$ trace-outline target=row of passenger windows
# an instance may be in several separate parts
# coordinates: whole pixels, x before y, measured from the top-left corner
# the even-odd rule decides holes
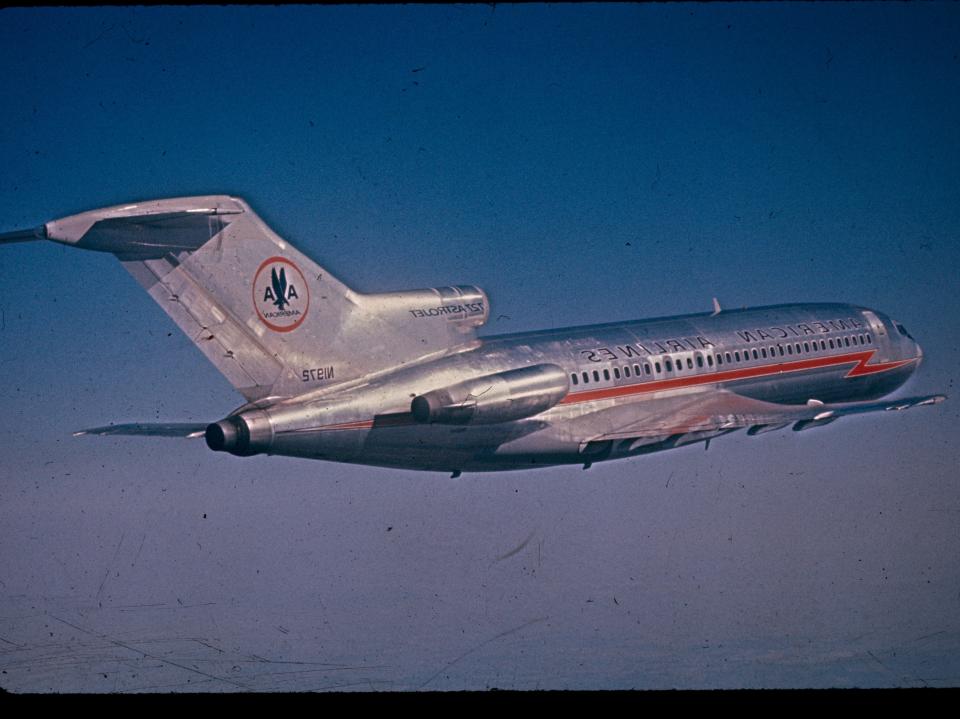
[[[626,378],[659,375],[664,372],[684,372],[684,362],[688,371],[693,370],[695,361],[697,369],[702,369],[705,365],[710,368],[762,359],[798,355],[872,344],[871,334],[860,334],[843,337],[784,344],[720,352],[692,357],[680,358],[669,355],[663,358],[663,362],[656,360],[613,368],[609,369],[586,371],[571,374],[571,383],[575,385]]]

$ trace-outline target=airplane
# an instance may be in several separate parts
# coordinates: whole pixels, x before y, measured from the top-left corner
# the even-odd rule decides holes
[[[477,336],[490,312],[486,293],[471,284],[365,295],[348,287],[271,230],[243,199],[225,194],[154,200],[98,209],[47,222],[39,227],[0,234],[0,243],[42,240],[113,254],[246,400],[224,418],[209,424],[151,423],[119,424],[79,431],[75,435],[127,435],[204,438],[210,449],[242,457],[263,454],[452,473],[513,470],[572,464],[581,466],[704,442],[744,428],[750,436],[789,427],[798,431],[826,425],[846,415],[938,404],[944,394],[878,401],[903,385],[921,363],[923,351],[904,326],[880,311],[849,304],[805,303],[725,311],[714,298],[713,312],[503,335]]]

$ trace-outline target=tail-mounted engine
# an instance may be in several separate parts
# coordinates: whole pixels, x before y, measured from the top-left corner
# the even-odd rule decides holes
[[[534,366],[502,372],[472,379],[425,393],[414,398],[410,407],[415,421],[423,423],[458,424],[486,424],[510,421],[532,416],[551,408],[567,395],[569,388],[569,378],[562,368],[553,364],[540,364]]]
[[[237,415],[232,415],[218,422],[208,425],[205,432],[207,446],[214,451],[223,451],[239,456],[251,456],[266,451],[269,447],[273,438],[273,430],[269,417],[261,410],[250,410]]]

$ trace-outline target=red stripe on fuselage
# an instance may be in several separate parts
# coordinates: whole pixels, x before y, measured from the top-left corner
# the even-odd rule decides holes
[[[876,365],[867,365],[867,361],[874,355],[874,350],[866,353],[861,353],[867,356],[860,360],[857,365],[848,372],[844,378],[848,378],[853,377],[872,374],[889,370],[914,362],[917,358],[874,364]]]
[[[865,364],[875,355],[876,350],[865,351],[827,357],[822,357],[730,370],[711,372],[682,377],[636,383],[631,385],[583,391],[569,394],[558,404],[571,404],[694,386],[756,378],[854,363],[857,364],[843,378],[847,378],[887,371],[915,361],[916,358],[869,365]]]
[[[317,430],[338,430],[361,429],[368,429],[372,428],[374,424],[374,420],[360,420],[356,421],[340,423],[316,427]]]
[[[416,424],[412,416],[407,413],[395,413],[397,414],[379,415],[373,420],[361,420],[325,425],[315,428],[322,430],[370,429],[376,427],[391,427],[406,426]]]

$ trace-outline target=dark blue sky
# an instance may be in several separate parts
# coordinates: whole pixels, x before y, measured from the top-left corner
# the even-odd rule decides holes
[[[475,282],[492,297],[491,333],[708,310],[713,295],[729,308],[797,301],[844,301],[877,307],[904,322],[927,352],[909,393],[953,392],[960,323],[960,10],[953,4],[738,4],[14,9],[0,10],[0,232],[88,209],[154,197],[209,193],[241,194],[273,228],[350,285],[367,292]],[[0,687],[87,690],[172,685],[205,688],[316,688],[346,684],[379,688],[892,685],[957,682],[960,630],[957,621],[958,406],[956,401],[899,415],[852,418],[810,433],[725,438],[712,444],[608,465],[460,478],[263,457],[241,460],[211,453],[199,442],[72,438],[70,431],[113,421],[218,419],[241,400],[112,257],[37,243],[0,250],[0,515],[0,635],[17,646]],[[252,654],[274,661],[326,662],[354,669],[300,674],[293,684],[245,658]],[[137,650],[165,657],[190,656],[210,677],[164,665],[147,671]],[[51,646],[89,658],[65,668],[47,660]],[[107,638],[121,637],[135,649],[122,658]]]

